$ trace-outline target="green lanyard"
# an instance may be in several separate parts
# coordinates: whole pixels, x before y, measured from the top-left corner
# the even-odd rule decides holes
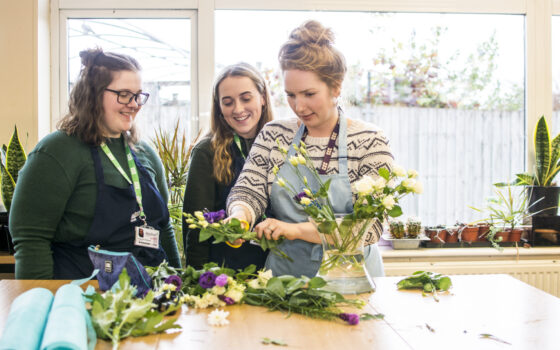
[[[137,168],[135,163],[129,146],[125,142],[125,149],[128,163],[132,179],[131,181],[111,151],[105,143],[102,143],[100,146],[115,167],[125,179],[128,183],[133,185],[135,191],[136,199],[140,209],[140,219],[145,222],[146,217],[143,210],[142,201],[142,197],[140,183]]]
[[[242,149],[242,148],[239,136],[235,133],[234,134],[234,141],[238,148],[244,160],[246,158]]]

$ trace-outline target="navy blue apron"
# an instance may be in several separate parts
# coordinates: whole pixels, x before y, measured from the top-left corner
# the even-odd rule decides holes
[[[243,269],[252,264],[256,265],[257,269],[261,269],[264,267],[266,259],[268,255],[268,251],[263,251],[261,247],[253,244],[249,242],[245,242],[240,248],[233,248],[224,243],[210,244],[209,261],[237,270],[238,269]],[[234,154],[232,168],[233,166],[234,177],[224,192],[225,198],[228,196],[244,166],[245,160],[233,142],[230,149],[231,154]]]
[[[53,271],[54,279],[78,279],[90,276],[94,269],[87,252],[87,247],[91,245],[100,245],[102,249],[123,252],[132,252],[142,265],[157,266],[167,257],[161,246],[161,234],[158,249],[134,246],[135,227],[143,224],[142,220],[136,219],[131,223],[131,215],[139,211],[132,183],[128,188],[119,188],[105,184],[100,155],[97,147],[92,147],[91,152],[93,160],[97,184],[97,197],[94,218],[89,230],[84,240],[68,242],[56,242],[52,244],[54,266]],[[135,163],[138,169],[142,195],[142,202],[148,225],[161,231],[169,223],[169,213],[166,205],[147,171],[140,163],[132,150]]]

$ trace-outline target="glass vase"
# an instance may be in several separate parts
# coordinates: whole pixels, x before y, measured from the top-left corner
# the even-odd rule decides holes
[[[341,217],[336,217],[336,227],[328,232],[321,232],[321,225],[317,225],[323,248],[323,257],[321,265],[317,275],[325,280],[327,284],[323,289],[337,292],[343,294],[357,294],[374,291],[374,285],[373,281],[368,274],[365,267],[364,250],[364,238],[372,224],[373,220],[369,219],[358,220],[344,219]]]

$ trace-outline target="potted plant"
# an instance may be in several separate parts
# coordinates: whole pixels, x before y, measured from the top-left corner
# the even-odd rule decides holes
[[[0,168],[1,176],[0,193],[4,209],[0,211],[0,235],[1,247],[4,247],[4,241],[8,251],[13,254],[13,246],[8,229],[8,222],[9,212],[18,177],[19,172],[26,162],[27,157],[19,137],[17,127],[15,127],[11,139],[7,146],[3,144],[0,154]]]
[[[422,230],[421,220],[415,217],[411,217],[407,219],[406,228],[407,236],[411,238],[417,238],[420,234]]]
[[[404,223],[400,220],[394,220],[389,223],[389,231],[391,235],[394,239],[401,239],[405,237],[405,227]]]
[[[482,209],[470,207],[478,212],[486,212],[489,216],[479,221],[487,221],[491,223],[487,238],[492,243],[503,241],[511,241],[515,242],[519,241],[523,230],[520,227],[527,218],[540,212],[530,212],[529,197],[526,192],[530,189],[526,187],[516,192],[512,186],[508,185],[505,187],[495,187],[496,197],[489,199],[486,207]]]
[[[560,134],[555,136],[552,140],[544,114],[538,121],[534,134],[535,164],[535,170],[533,174],[529,173],[516,174],[516,180],[512,183],[515,185],[523,185],[528,187],[529,207],[532,213],[540,212],[540,215],[555,216],[557,213],[560,191],[560,187],[556,186],[554,180],[560,169]],[[497,185],[503,186],[505,184],[501,183]]]
[[[444,225],[436,225],[438,226],[426,227],[425,230],[426,234],[430,239],[432,243],[436,243],[441,244],[445,243],[447,238],[448,233]]]

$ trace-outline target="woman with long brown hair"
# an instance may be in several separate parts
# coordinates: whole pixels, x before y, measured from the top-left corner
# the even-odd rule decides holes
[[[266,123],[272,120],[272,113],[269,95],[265,80],[255,68],[245,63],[239,63],[224,68],[215,80],[213,91],[210,132],[193,149],[186,187],[183,211],[189,213],[202,210],[217,211],[225,209],[226,198],[240,173],[256,136]],[[199,229],[189,229],[187,224],[183,220],[183,235],[187,265],[197,268],[208,262],[214,262],[235,269],[243,268],[251,264],[262,267],[267,255],[260,247],[250,244],[245,244],[239,248],[234,248],[224,243],[212,244],[209,240],[199,243]]]

